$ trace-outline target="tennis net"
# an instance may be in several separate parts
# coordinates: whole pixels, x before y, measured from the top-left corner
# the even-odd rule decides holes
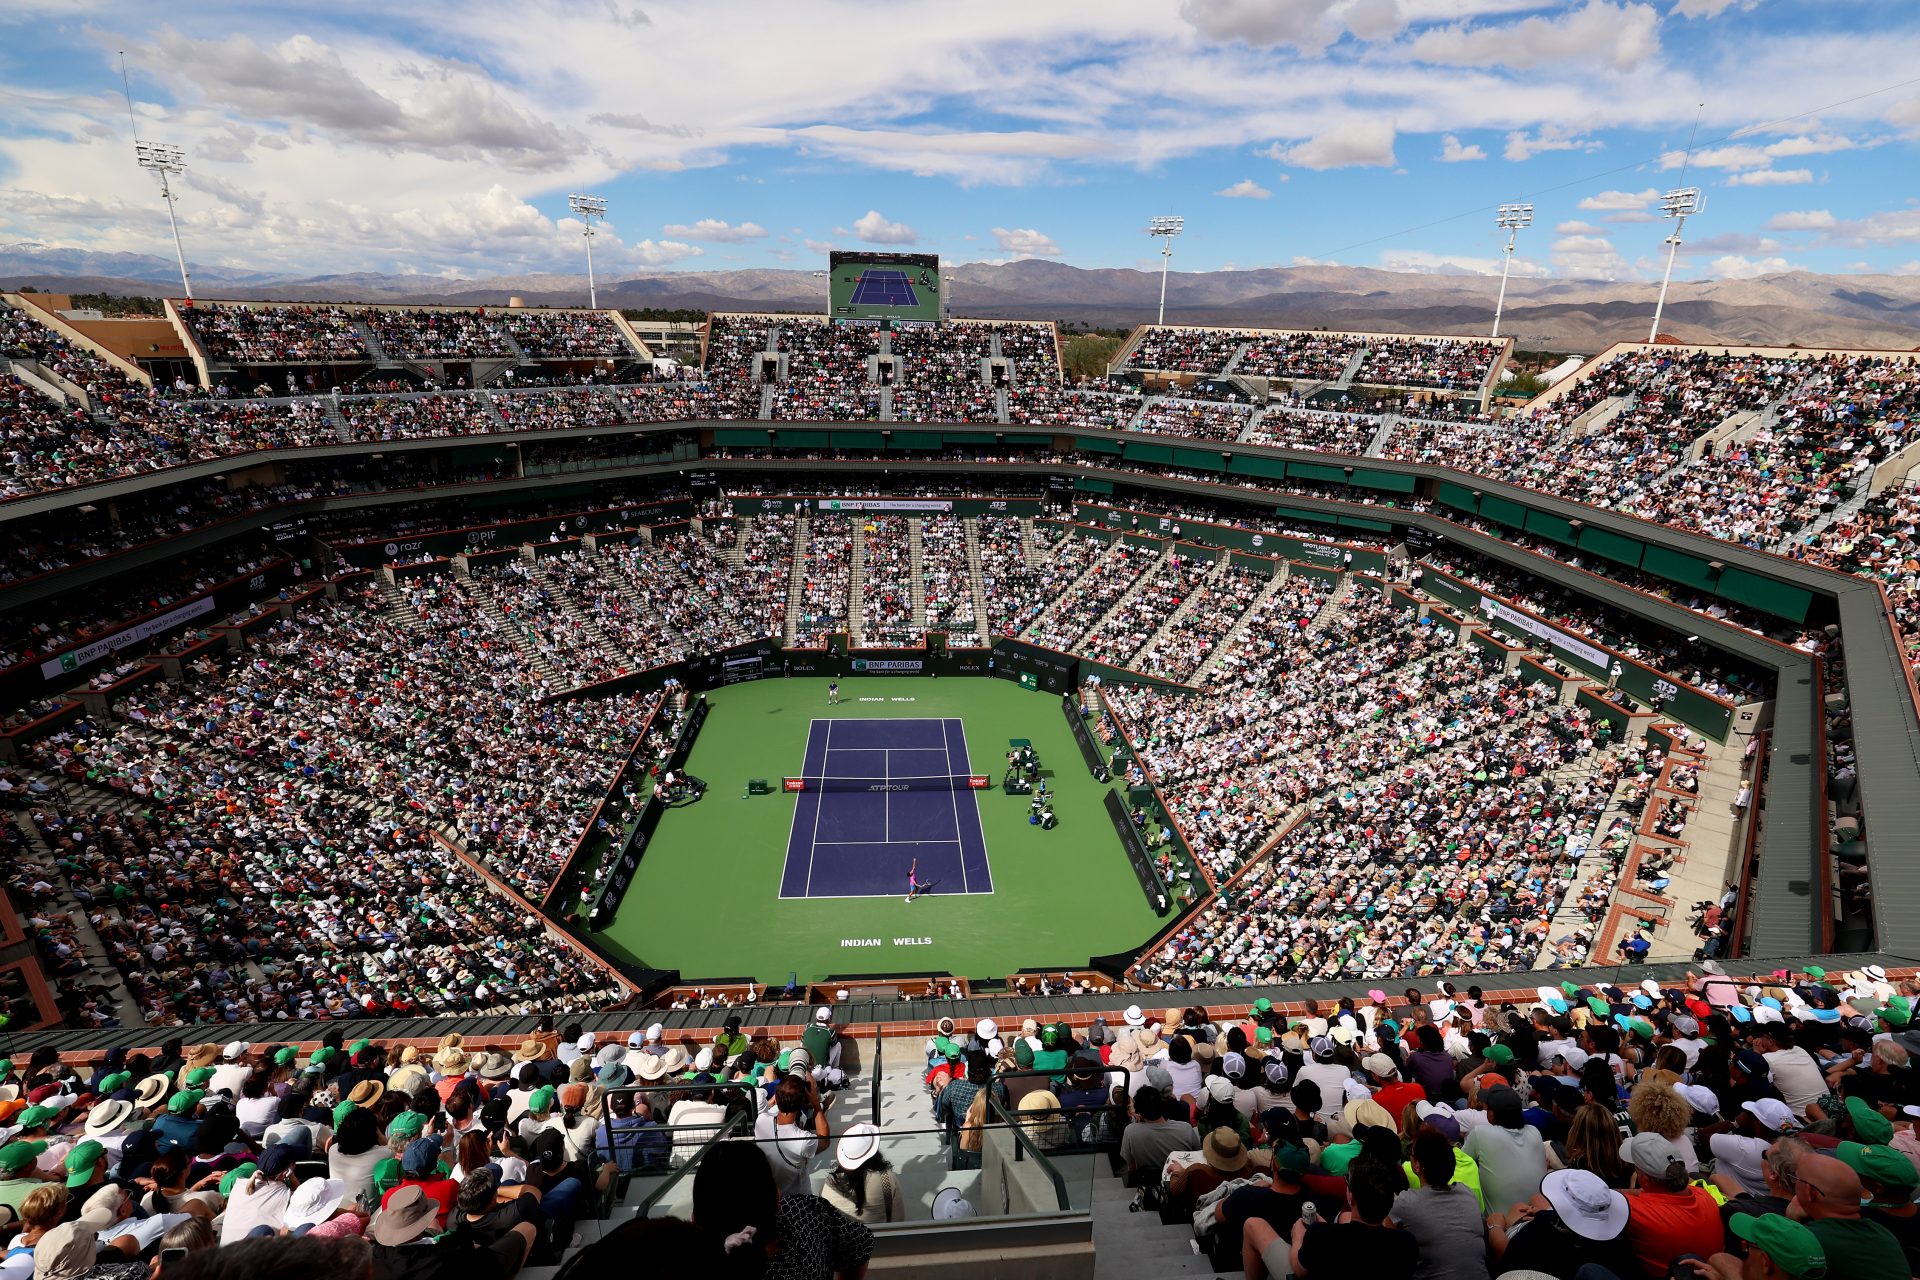
[[[939,792],[989,788],[992,784],[989,775],[956,775],[893,776],[887,777],[826,775],[787,777],[783,779],[783,791],[859,792],[890,793]]]

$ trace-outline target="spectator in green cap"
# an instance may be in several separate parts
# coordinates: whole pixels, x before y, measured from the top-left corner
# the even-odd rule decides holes
[[[1836,1157],[1816,1153],[1803,1156],[1795,1167],[1796,1186],[1789,1214],[1805,1224],[1818,1240],[1835,1277],[1896,1277],[1904,1271],[1912,1275],[1899,1240],[1887,1228],[1865,1218],[1862,1206],[1865,1189],[1859,1173]]]
[[[1858,1096],[1846,1098],[1845,1109],[1845,1122],[1851,1129],[1851,1135],[1861,1143],[1885,1145],[1892,1141],[1894,1135],[1893,1124],[1867,1100]]]
[[[48,1149],[48,1144],[41,1141],[25,1141],[16,1139],[0,1147],[0,1203],[12,1207],[17,1217],[22,1202],[31,1191],[45,1184],[45,1180],[39,1176],[36,1166],[37,1159]]]
[[[397,1114],[388,1125],[388,1139],[401,1138],[410,1139],[418,1137],[423,1133],[428,1117],[421,1112],[410,1110]]]
[[[65,1183],[70,1192],[77,1193],[82,1202],[85,1198],[84,1190],[106,1181],[106,1155],[104,1147],[100,1142],[89,1139],[73,1146],[63,1161],[66,1174]]]
[[[1717,1253],[1705,1261],[1689,1259],[1687,1265],[1694,1275],[1712,1280],[1827,1280],[1828,1262],[1822,1245],[1809,1228],[1781,1214],[1735,1215],[1729,1222],[1729,1231],[1749,1245],[1745,1260],[1728,1253]]]
[[[203,1095],[194,1090],[182,1090],[174,1093],[168,1100],[166,1113],[155,1120],[153,1126],[157,1149],[162,1155],[177,1146],[186,1147],[190,1152],[194,1149],[201,1122],[194,1115]]]

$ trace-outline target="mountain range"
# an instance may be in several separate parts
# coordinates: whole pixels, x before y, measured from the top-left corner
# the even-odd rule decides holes
[[[1167,286],[1168,323],[1300,327],[1469,335],[1487,333],[1500,283],[1495,277],[1321,265],[1171,274]],[[1920,275],[1830,275],[1790,272],[1745,279],[1676,281],[1670,289],[1661,329],[1679,340],[1816,347],[1920,348]],[[954,315],[1056,320],[1099,327],[1125,327],[1155,319],[1161,283],[1158,272],[1113,268],[1081,268],[1041,258],[1001,263],[965,263],[945,268]],[[474,279],[375,273],[307,276],[193,265],[201,298],[503,305],[513,296],[530,305],[586,305],[585,276],[542,274]],[[1589,353],[1617,340],[1645,340],[1657,293],[1654,283],[1517,277],[1510,281],[1502,327],[1524,349]],[[822,312],[824,287],[811,270],[753,269],[725,271],[657,270],[597,283],[601,307]],[[165,257],[0,244],[0,288],[147,296],[178,295],[176,263]]]

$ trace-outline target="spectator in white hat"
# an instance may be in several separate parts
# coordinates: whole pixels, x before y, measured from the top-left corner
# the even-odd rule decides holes
[[[1795,1132],[1798,1128],[1791,1111],[1784,1102],[1770,1097],[1743,1102],[1733,1118],[1733,1131],[1712,1134],[1708,1147],[1715,1160],[1715,1183],[1729,1195],[1765,1196],[1769,1194],[1766,1165],[1769,1152],[1781,1138]]]
[[[821,1191],[822,1199],[860,1221],[869,1224],[905,1220],[905,1205],[898,1179],[882,1152],[878,1127],[864,1122],[849,1126],[836,1145],[836,1168],[831,1171]]]

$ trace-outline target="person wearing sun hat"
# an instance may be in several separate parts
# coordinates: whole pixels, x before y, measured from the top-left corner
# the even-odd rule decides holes
[[[1496,1274],[1530,1271],[1553,1276],[1572,1276],[1586,1265],[1599,1265],[1616,1277],[1634,1276],[1638,1266],[1623,1237],[1629,1214],[1627,1198],[1588,1170],[1555,1170],[1544,1177],[1539,1195],[1551,1206],[1541,1210],[1531,1203],[1488,1215],[1490,1252],[1497,1262]]]

